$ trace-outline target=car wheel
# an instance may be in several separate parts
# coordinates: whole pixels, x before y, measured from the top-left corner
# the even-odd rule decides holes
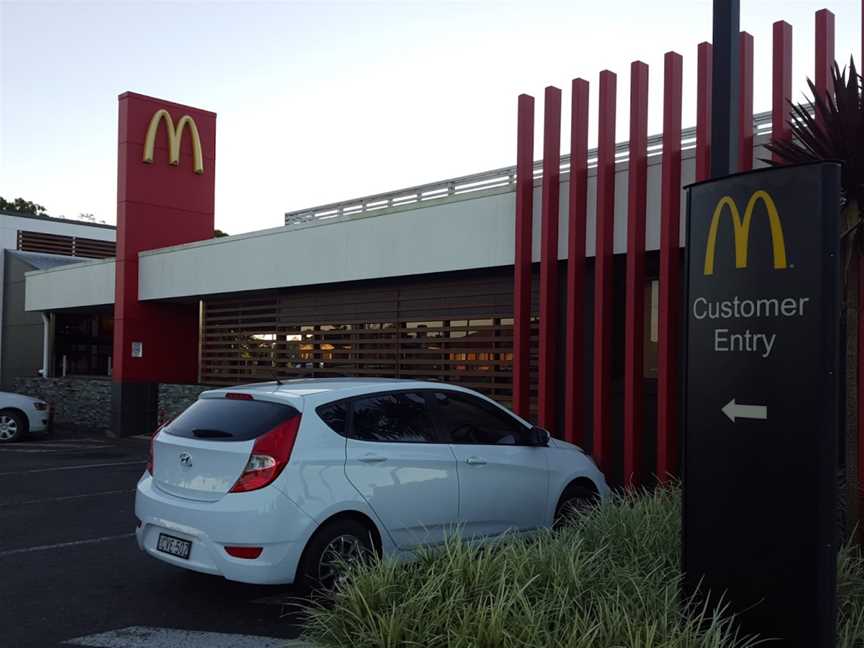
[[[367,560],[373,555],[375,550],[370,531],[364,524],[355,520],[336,520],[321,527],[312,538],[306,548],[301,563],[301,577],[303,585],[312,590],[326,593],[334,591],[346,582],[351,565]]]
[[[554,528],[560,528],[574,525],[578,520],[579,516],[592,508],[597,504],[598,500],[596,492],[586,486],[575,485],[567,488],[561,497],[557,506],[554,519]]]
[[[18,440],[25,433],[25,423],[24,419],[19,413],[7,410],[0,411],[0,443],[6,443]]]

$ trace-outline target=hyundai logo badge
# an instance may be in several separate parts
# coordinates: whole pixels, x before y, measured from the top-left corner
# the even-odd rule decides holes
[[[181,465],[185,467],[192,467],[192,459],[190,453],[184,452],[179,455],[179,460]]]

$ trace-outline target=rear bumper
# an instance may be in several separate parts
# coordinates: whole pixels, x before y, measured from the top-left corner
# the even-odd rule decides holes
[[[214,503],[189,500],[167,494],[155,487],[151,476],[146,473],[137,485],[135,510],[140,524],[136,531],[139,548],[158,560],[186,569],[221,576],[229,580],[259,584],[293,583],[305,543],[317,524],[278,490],[272,487],[246,493],[229,494]],[[192,542],[191,551],[188,560],[159,552],[156,548],[160,532]],[[264,547],[258,559],[235,558],[226,553],[225,545]]]

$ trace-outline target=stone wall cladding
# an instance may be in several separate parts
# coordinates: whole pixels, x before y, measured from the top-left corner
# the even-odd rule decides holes
[[[158,395],[158,411],[159,421],[162,422],[173,418],[184,410],[196,400],[201,393],[215,387],[209,386],[181,384],[160,384]]]
[[[18,377],[11,380],[13,392],[40,398],[52,406],[55,427],[85,432],[108,432],[111,424],[111,408],[112,386],[110,379],[100,378],[58,378]]]
[[[43,399],[52,406],[55,428],[84,433],[109,433],[111,426],[112,381],[108,378],[69,377],[63,378],[19,377],[12,379],[11,384],[14,392]],[[202,392],[214,387],[199,385],[160,384],[158,392],[158,414],[160,422],[173,418],[194,402]]]

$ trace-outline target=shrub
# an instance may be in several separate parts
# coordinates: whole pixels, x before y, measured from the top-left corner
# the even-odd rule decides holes
[[[581,518],[577,526],[528,538],[511,538],[477,549],[455,536],[440,549],[420,549],[416,561],[405,565],[386,560],[357,568],[350,582],[328,600],[308,605],[306,636],[320,646],[388,647],[521,648],[544,646],[576,648],[747,648],[759,643],[755,638],[739,636],[732,617],[724,608],[694,608],[679,601],[680,569],[680,491],[674,487],[645,493],[618,495]],[[840,553],[839,584],[841,626],[839,647],[861,646],[864,639],[864,563],[858,551],[848,547]]]

